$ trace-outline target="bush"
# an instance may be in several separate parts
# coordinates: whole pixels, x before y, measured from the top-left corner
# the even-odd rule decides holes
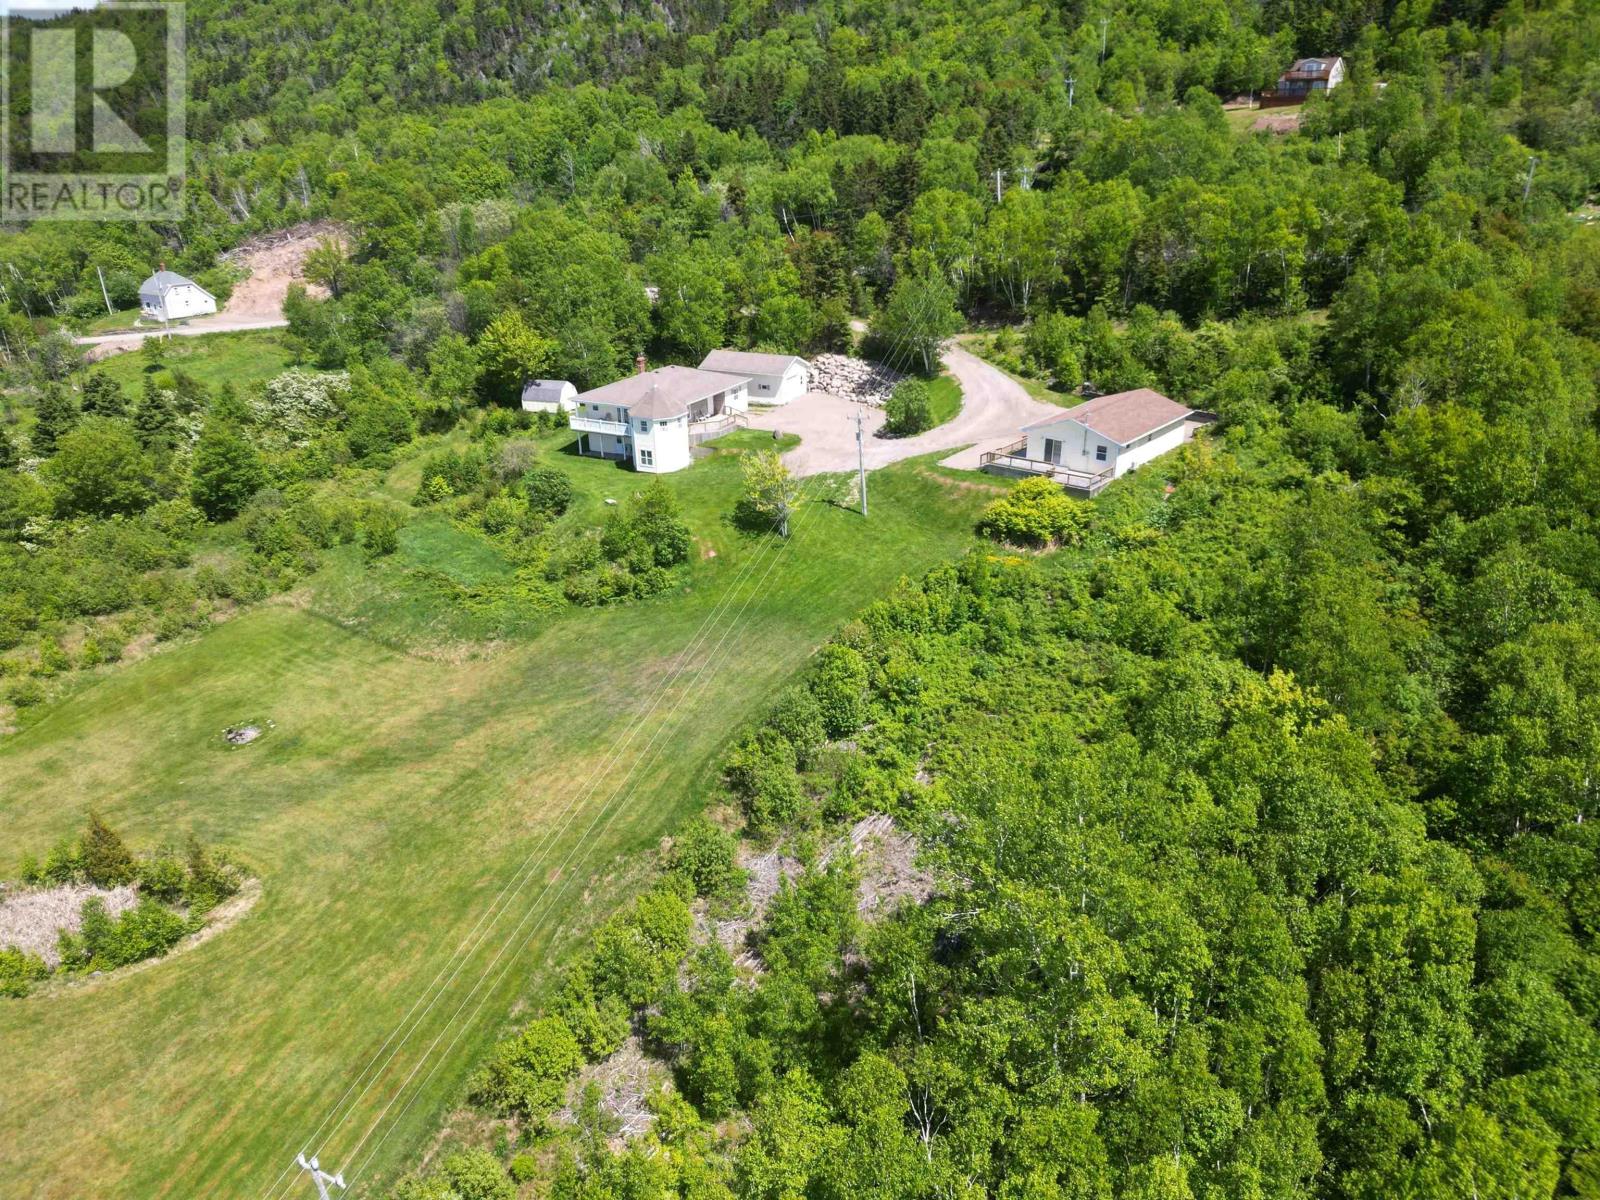
[[[27,994],[32,984],[46,978],[50,972],[48,965],[37,955],[25,952],[14,946],[0,948],[0,996],[11,997],[21,997]]]
[[[808,689],[796,687],[786,691],[773,708],[767,723],[788,741],[795,753],[797,768],[806,769],[816,751],[827,739],[821,706],[813,693]]]
[[[1088,524],[1088,506],[1066,496],[1060,486],[1046,476],[1032,476],[1019,481],[1006,496],[990,504],[984,511],[978,524],[980,532],[1006,543],[1039,546],[1059,544],[1078,545]]]
[[[495,1111],[536,1124],[561,1104],[567,1084],[584,1062],[577,1038],[561,1018],[552,1016],[535,1020],[518,1036],[501,1043],[473,1086],[474,1097]]]
[[[857,650],[840,643],[830,643],[819,650],[815,672],[810,682],[810,689],[818,702],[825,731],[832,738],[843,737],[858,730],[865,718],[865,696],[868,674],[866,662]]]
[[[917,379],[906,379],[897,384],[885,405],[885,430],[894,436],[911,436],[931,428],[933,424],[930,392],[927,383]]]
[[[398,533],[404,522],[404,516],[399,509],[380,503],[368,505],[361,522],[361,538],[363,549],[369,561],[394,553],[399,547]]]
[[[690,881],[698,895],[707,896],[723,895],[733,890],[741,880],[742,872],[734,865],[738,839],[730,832],[723,829],[703,815],[687,822],[674,838],[669,861],[670,867]]]
[[[746,737],[730,755],[724,772],[730,787],[740,799],[750,825],[757,830],[770,830],[792,822],[805,806],[806,796],[797,773],[795,749],[781,733],[766,726],[755,734]]]
[[[548,516],[558,516],[565,512],[571,500],[573,491],[571,480],[564,472],[554,468],[536,467],[525,475],[522,480],[523,493],[534,510]]]
[[[63,962],[86,969],[109,970],[165,954],[190,928],[184,919],[152,899],[146,898],[113,921],[106,912],[103,900],[97,896],[85,900],[81,913],[81,931],[75,940],[63,937]]]

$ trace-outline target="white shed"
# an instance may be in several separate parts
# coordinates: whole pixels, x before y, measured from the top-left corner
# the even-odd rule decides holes
[[[217,308],[215,297],[195,282],[174,272],[162,269],[147,278],[139,287],[141,316],[148,319],[165,321],[178,320],[194,316],[215,313]]]
[[[1025,459],[1042,465],[1047,464],[1087,475],[1116,477],[1176,447],[1187,439],[1192,410],[1149,388],[1106,395],[1085,402],[1056,416],[1023,427],[1026,441]]]
[[[576,406],[577,389],[570,381],[533,379],[525,382],[521,396],[521,408],[530,412],[571,412]]]
[[[723,349],[710,352],[700,364],[700,369],[745,377],[749,379],[748,399],[754,403],[766,405],[783,405],[804,395],[810,388],[810,363],[796,356],[750,352]]]

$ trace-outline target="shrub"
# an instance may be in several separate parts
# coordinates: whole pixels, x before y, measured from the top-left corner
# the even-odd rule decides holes
[[[422,470],[422,482],[418,498],[423,503],[439,500],[454,495],[467,495],[479,489],[487,477],[487,461],[484,451],[477,446],[462,452],[451,449],[432,456],[425,460]]]
[[[796,686],[786,691],[779,699],[768,718],[768,724],[782,735],[794,749],[797,768],[806,769],[817,749],[826,741],[827,733],[823,720],[821,705],[810,690]]]
[[[793,821],[803,808],[806,798],[797,773],[795,749],[781,733],[769,726],[747,737],[730,754],[725,772],[730,787],[740,799],[751,827],[761,830],[769,830]]]
[[[475,1098],[500,1113],[537,1123],[560,1105],[568,1082],[582,1065],[583,1056],[576,1038],[561,1017],[549,1016],[534,1021],[518,1036],[501,1043],[474,1083]]]
[[[1088,523],[1088,506],[1066,496],[1060,486],[1046,476],[1032,476],[1019,481],[1007,495],[987,506],[978,523],[979,531],[1002,542],[1026,545],[1079,544]]]
[[[373,503],[366,508],[361,521],[361,540],[366,557],[371,560],[394,553],[399,547],[398,533],[404,522],[404,517],[400,509],[381,503]]]
[[[730,832],[723,829],[703,815],[686,823],[674,838],[669,861],[671,868],[689,880],[698,895],[709,896],[725,894],[736,887],[743,873],[734,865],[738,839]]]
[[[519,528],[528,516],[527,502],[515,496],[501,495],[492,498],[486,503],[480,518],[483,530],[493,536]]]
[[[186,885],[186,875],[184,864],[176,858],[169,855],[162,855],[138,864],[138,883],[141,894],[168,903],[176,903],[183,897]]]
[[[219,902],[237,893],[240,886],[238,872],[228,863],[213,856],[192,833],[187,843],[185,869],[187,877],[183,887],[183,900],[195,914],[208,911]]]
[[[96,895],[85,901],[81,911],[81,928],[76,940],[63,937],[63,962],[72,965],[101,970],[108,970],[165,954],[190,928],[184,919],[152,899],[146,898],[113,921],[106,912],[103,900]]]
[[[897,384],[885,405],[886,424],[885,429],[894,436],[911,436],[931,428],[933,424],[931,402],[928,385],[919,379],[906,379]]]
[[[14,946],[0,948],[0,996],[15,997],[25,996],[33,983],[44,979],[51,973],[48,965],[38,955],[25,952]]]
[[[825,731],[829,737],[837,738],[852,733],[860,727],[865,717],[865,694],[868,677],[866,662],[858,651],[840,643],[830,643],[819,650],[815,671],[810,682],[810,689],[818,702]]]
[[[532,509],[549,516],[558,516],[565,512],[571,500],[573,490],[570,478],[562,471],[547,467],[535,467],[522,478],[522,489]]]

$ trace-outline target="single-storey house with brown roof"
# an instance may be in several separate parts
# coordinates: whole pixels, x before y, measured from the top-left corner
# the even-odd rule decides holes
[[[577,395],[569,419],[570,427],[580,434],[580,453],[623,459],[643,473],[667,473],[691,466],[691,446],[732,427],[737,415],[747,411],[747,377],[681,366],[666,366],[646,371],[641,355],[637,373]]]
[[[1113,479],[1183,443],[1190,436],[1198,413],[1147,387],[1093,398],[1055,415],[1022,428],[1023,440],[1003,449],[985,453],[981,460],[985,468],[1007,474],[1044,474],[1056,479],[1069,489],[1092,495]]]

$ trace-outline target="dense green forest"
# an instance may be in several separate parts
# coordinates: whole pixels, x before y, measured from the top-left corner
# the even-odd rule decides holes
[[[1600,5],[1553,3],[1020,3],[350,4],[190,2],[192,175],[178,226],[23,227],[0,237],[6,426],[0,432],[0,650],[13,704],[38,704],[44,678],[108,656],[96,633],[119,614],[176,632],[298,580],[342,544],[382,558],[415,508],[436,505],[524,548],[528,602],[598,602],[659,589],[684,552],[675,514],[646,499],[602,533],[558,528],[560,485],[517,451],[516,384],[544,372],[594,387],[651,360],[691,362],[720,344],[795,351],[849,346],[855,317],[898,366],[966,321],[984,326],[986,355],[1055,388],[1152,386],[1220,418],[1201,442],[1058,520],[1066,544],[1046,554],[1004,544],[904,585],[825,646],[805,681],[730,751],[713,817],[681,831],[646,897],[605,925],[552,1001],[485,1064],[469,1100],[497,1129],[399,1186],[403,1200],[936,1197],[1084,1200],[1600,1196],[1600,437],[1595,422],[1600,360]],[[218,253],[257,233],[326,217],[347,231],[308,264],[326,299],[291,293],[282,374],[206,383],[156,347],[130,382],[87,367],[66,335],[102,306],[100,275],[120,308],[157,259],[226,288]],[[859,863],[828,848],[871,813],[915,836],[931,890],[879,920],[857,910]],[[1344,55],[1349,83],[1307,103],[1296,134],[1252,134],[1222,107],[1306,53]],[[631,1037],[662,1081],[645,1127],[623,1130],[573,1081]],[[740,860],[781,849],[801,864],[733,951],[704,935],[706,920],[752,912]],[[374,492],[379,470],[452,432],[411,506]]]

